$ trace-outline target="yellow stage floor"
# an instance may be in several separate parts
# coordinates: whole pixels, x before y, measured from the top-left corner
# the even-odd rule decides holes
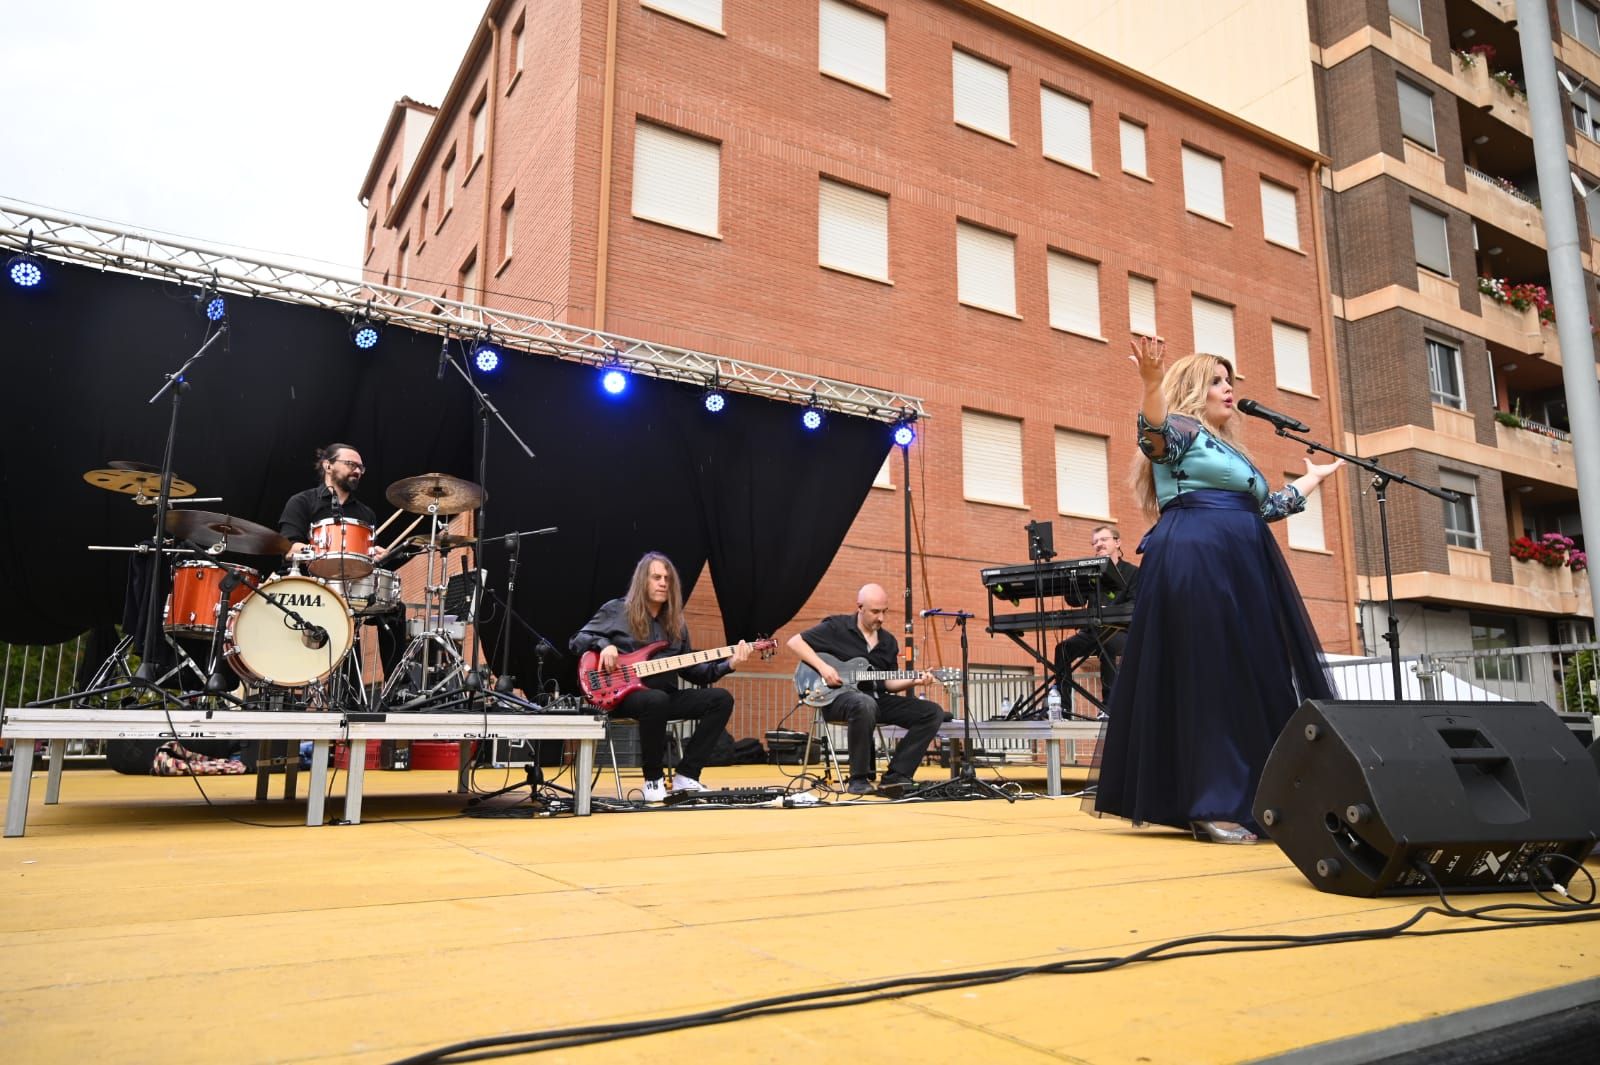
[[[369,773],[363,825],[305,829],[302,804],[253,803],[253,778],[204,778],[218,810],[200,804],[192,781],[68,771],[59,806],[43,807],[43,773],[37,774],[26,837],[0,841],[6,905],[0,911],[0,1051],[7,1062],[382,1062],[466,1038],[696,1011],[761,997],[875,979],[1131,953],[1174,938],[1210,933],[1322,933],[1391,925],[1415,911],[1419,899],[1350,899],[1316,892],[1274,846],[1222,847],[1085,816],[1076,800],[894,804],[872,799],[814,809],[671,810],[538,820],[380,820],[454,814],[462,803],[447,772]],[[1600,923],[1363,943],[1142,964],[1093,975],[1057,975],[551,1052],[536,1061],[665,1062],[1170,1063],[1249,1061],[1600,978]],[[711,785],[779,783],[774,768],[708,770]],[[1532,896],[1461,897],[1463,907]],[[222,813],[285,827],[259,828],[224,821]],[[506,773],[484,770],[478,786],[498,787]]]

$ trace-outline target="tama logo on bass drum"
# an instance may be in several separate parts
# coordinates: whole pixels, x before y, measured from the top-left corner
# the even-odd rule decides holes
[[[323,601],[321,593],[267,593],[266,598],[279,605],[291,607],[323,607]]]

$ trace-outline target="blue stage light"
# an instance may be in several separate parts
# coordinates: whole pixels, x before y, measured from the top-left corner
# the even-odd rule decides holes
[[[369,322],[362,321],[356,323],[352,328],[351,338],[356,347],[363,350],[370,349],[376,345],[379,339],[379,331],[377,327]]]
[[[41,268],[33,258],[25,254],[18,254],[8,261],[8,275],[11,281],[16,285],[23,288],[30,288],[39,285],[44,277]]]
[[[204,309],[205,317],[212,322],[221,321],[226,315],[226,304],[223,296],[209,293],[209,298],[205,298]]]
[[[714,414],[722,412],[725,408],[727,403],[725,394],[719,391],[713,390],[706,393],[703,401],[706,411]]]
[[[903,422],[895,427],[893,434],[893,441],[896,446],[909,447],[914,441],[916,437],[915,431],[909,423]]]
[[[809,431],[814,431],[820,428],[823,422],[823,414],[819,409],[812,407],[807,407],[800,418],[804,428]]]
[[[619,368],[611,367],[605,370],[602,376],[602,386],[606,393],[614,396],[619,395],[626,390],[628,383],[628,374]]]
[[[485,342],[478,345],[475,352],[474,362],[478,370],[485,373],[492,373],[499,368],[501,361],[500,353],[493,345]]]

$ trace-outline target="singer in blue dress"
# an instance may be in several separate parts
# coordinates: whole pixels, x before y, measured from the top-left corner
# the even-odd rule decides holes
[[[1217,355],[1190,355],[1165,368],[1164,342],[1141,336],[1132,347],[1145,389],[1138,422],[1140,450],[1148,461],[1134,485],[1141,503],[1161,516],[1142,544],[1140,591],[1108,709],[1110,716],[1094,781],[1091,812],[1192,830],[1197,840],[1228,843],[1257,842],[1249,811],[1265,760],[1280,730],[1304,698],[1331,698],[1333,688],[1301,597],[1267,523],[1304,510],[1306,496],[1343,463],[1306,464],[1306,474],[1275,492],[1244,450],[1234,405],[1232,365]]]

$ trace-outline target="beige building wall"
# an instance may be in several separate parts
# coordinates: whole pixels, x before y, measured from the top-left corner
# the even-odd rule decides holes
[[[994,6],[1035,22],[1046,29],[1300,145],[1320,151],[1315,108],[1307,5],[1295,0],[987,0]]]

